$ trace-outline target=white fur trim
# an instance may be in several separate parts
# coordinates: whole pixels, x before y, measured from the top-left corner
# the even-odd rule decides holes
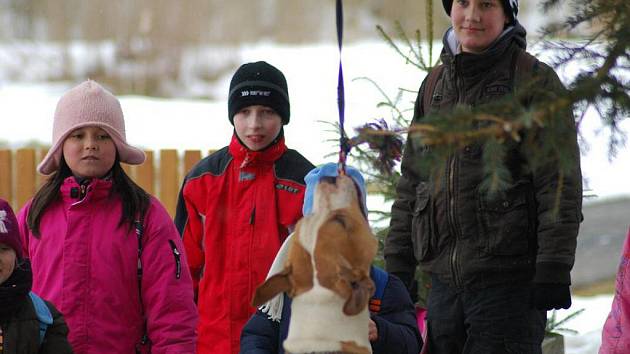
[[[280,293],[258,308],[263,312],[267,314],[269,319],[273,321],[280,322],[282,313],[284,293]],[[292,232],[285,240],[278,252],[269,271],[266,279],[268,279],[274,275],[281,272],[284,267],[285,262],[288,256],[288,252],[290,241],[293,236]]]

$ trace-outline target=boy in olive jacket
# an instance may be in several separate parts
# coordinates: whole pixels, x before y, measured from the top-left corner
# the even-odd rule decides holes
[[[519,141],[505,139],[508,149],[504,160],[511,182],[502,192],[490,195],[480,187],[487,173],[482,144],[473,143],[451,153],[443,164],[432,170],[419,167],[434,158],[433,149],[411,135],[407,141],[401,168],[402,174],[397,189],[397,198],[392,207],[391,228],[384,247],[386,270],[397,275],[410,287],[417,265],[430,274],[432,285],[428,299],[428,349],[429,353],[497,352],[539,353],[544,333],[546,310],[567,308],[571,305],[570,272],[574,262],[577,235],[581,219],[582,187],[576,129],[571,108],[559,111],[534,132],[536,141],[543,141],[566,153],[566,162],[553,155],[543,163],[531,160],[531,155]],[[437,113],[447,115],[458,106],[477,108],[513,94],[522,99],[523,108],[530,109],[545,100],[553,102],[564,89],[556,73],[549,67],[526,52],[525,29],[517,22],[518,0],[442,0],[446,11],[451,16],[452,26],[445,34],[440,66],[427,76],[420,89],[412,123],[421,123],[424,116]],[[527,78],[536,80],[536,91],[521,91]]]

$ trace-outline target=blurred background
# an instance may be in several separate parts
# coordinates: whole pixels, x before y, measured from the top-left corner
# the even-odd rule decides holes
[[[331,0],[193,0],[174,1],[160,0],[0,0],[0,81],[77,81],[89,77],[106,84],[118,94],[138,94],[162,97],[186,97],[213,98],[216,94],[212,84],[227,73],[232,73],[242,61],[237,47],[263,42],[289,46],[336,42],[335,21],[335,2]],[[344,41],[348,43],[378,39],[375,25],[392,28],[397,20],[410,35],[418,28],[426,35],[427,2],[403,0],[345,0]],[[538,28],[562,13],[540,15],[537,11],[538,1],[521,1],[519,18],[534,38]],[[449,22],[440,1],[433,1],[434,39],[440,39]]]

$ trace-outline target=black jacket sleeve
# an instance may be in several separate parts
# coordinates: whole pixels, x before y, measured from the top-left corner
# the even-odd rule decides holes
[[[46,334],[40,348],[39,354],[68,354],[73,353],[72,349],[67,339],[68,332],[68,328],[64,319],[60,312],[50,303],[46,300],[46,304],[50,310],[53,318],[53,323],[47,329]]]
[[[240,353],[255,354],[273,354],[278,353],[280,324],[281,323],[270,320],[265,313],[258,310],[248,321],[245,325],[241,333],[240,344]]]
[[[373,350],[375,354],[415,354],[419,353],[422,346],[422,340],[418,329],[414,306],[408,293],[401,280],[390,273],[388,282],[383,294],[381,311],[376,314],[371,315],[372,320],[376,323],[378,332],[378,337],[376,341],[372,343]]]
[[[571,107],[563,105],[562,95],[566,93],[566,90],[555,72],[546,64],[540,63],[534,75],[538,87],[532,95],[532,105],[542,113],[545,119],[543,128],[536,131],[534,141],[541,141],[539,145],[548,149],[548,159],[538,164],[530,162],[533,167],[533,179],[537,209],[537,238],[538,250],[536,260],[536,270],[534,282],[570,285],[570,271],[574,263],[582,206],[582,181],[579,150],[575,122]]]

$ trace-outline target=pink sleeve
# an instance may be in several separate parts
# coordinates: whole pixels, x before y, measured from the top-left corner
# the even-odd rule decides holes
[[[152,343],[151,352],[155,354],[175,353],[180,354],[195,354],[196,330],[198,316],[197,311],[193,298],[193,287],[181,238],[172,221],[164,208],[154,200],[145,223],[145,243],[142,253],[143,274],[142,285],[142,298],[147,324],[148,335]]]
[[[602,333],[602,344],[599,353],[604,354],[630,353],[630,231],[624,243],[623,251],[616,279],[616,285],[615,294],[612,305],[611,311],[604,325]]]
[[[18,225],[22,246],[23,258],[30,258],[29,249],[29,245],[30,231],[28,227],[27,222],[28,212],[30,208],[32,200],[29,200],[19,212],[17,216]]]

